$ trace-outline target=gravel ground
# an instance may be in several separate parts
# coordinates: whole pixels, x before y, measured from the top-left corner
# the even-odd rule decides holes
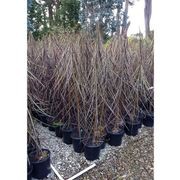
[[[76,179],[77,180],[153,180],[154,174],[154,156],[153,152],[154,148],[153,139],[153,128],[142,127],[139,131],[138,136],[134,137],[130,137],[125,134],[123,138],[122,145],[118,147],[113,147],[106,144],[105,149],[101,150],[100,159],[92,162],[86,160],[83,154],[74,153],[72,145],[67,145],[62,142],[62,139],[56,137],[54,132],[49,131],[48,128],[44,127],[37,123],[37,129],[42,145],[42,147],[47,148],[51,151],[51,162],[52,164],[63,178],[67,179],[71,177],[92,164],[92,163],[96,163],[96,167],[95,167]],[[46,180],[59,180],[56,176],[53,171]]]

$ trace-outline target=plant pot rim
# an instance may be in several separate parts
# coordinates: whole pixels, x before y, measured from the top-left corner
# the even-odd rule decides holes
[[[72,132],[71,137],[73,139],[78,140],[82,140],[83,139],[82,135],[81,137],[74,136]]]
[[[46,158],[39,160],[33,160],[32,158],[31,163],[36,164],[41,163],[45,161],[50,157],[50,153],[49,149],[44,149],[43,147],[42,151],[47,151],[48,152],[48,156]],[[36,150],[32,152],[28,155],[31,157],[31,156],[34,157],[32,155],[36,152],[38,151]]]
[[[141,121],[137,119],[132,121],[128,119],[127,121],[126,119],[126,124],[137,125],[135,124],[140,124],[141,122]]]
[[[113,128],[113,125],[112,124],[106,127],[106,132],[110,132],[109,131],[111,132]],[[119,130],[123,130],[124,128],[124,123],[122,126],[122,124],[118,126],[119,128]]]
[[[62,131],[65,132],[72,132],[72,128],[66,129],[67,128],[62,128]]]
[[[124,127],[122,128],[120,128],[118,132],[113,132],[112,130],[108,129],[107,128],[107,133],[110,134],[115,135],[119,135],[124,133]]]
[[[154,113],[150,112],[145,115],[147,116],[154,117]]]
[[[105,141],[100,141],[96,144],[92,144],[91,142],[91,144],[87,142],[88,143],[84,143],[83,141],[83,145],[86,147],[95,148],[100,147],[103,143]]]

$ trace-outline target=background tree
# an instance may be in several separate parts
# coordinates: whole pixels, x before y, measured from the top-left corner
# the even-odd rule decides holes
[[[77,28],[79,19],[80,2],[79,0],[62,0],[61,2],[61,6],[59,6],[59,10],[58,8],[55,15],[55,25],[58,26],[63,26],[64,29],[68,28],[72,29],[73,28]]]
[[[31,30],[36,38],[40,38],[44,35],[52,31],[56,31],[67,30],[79,31],[81,28],[92,33],[93,37],[96,35],[95,31],[98,23],[98,28],[100,32],[101,39],[105,41],[112,37],[115,32],[118,33],[127,34],[127,30],[129,25],[128,18],[128,6],[131,0],[32,0],[32,4],[28,12],[28,18],[31,25]]]
[[[55,24],[56,24],[55,21],[55,15],[57,11],[60,7],[61,3],[62,0],[40,0],[39,3],[44,4],[44,8],[45,6],[47,10],[47,12],[46,16],[48,16],[49,25],[52,26]]]
[[[116,32],[117,29],[119,29],[122,23],[122,12],[123,4],[124,0],[82,0],[81,3],[80,20],[83,28],[84,28],[90,32],[95,32],[96,24],[98,21],[99,23],[100,30],[104,39],[106,39],[111,36],[112,36],[114,32]]]
[[[44,21],[43,12],[43,5],[42,5],[38,3],[34,0],[32,0],[31,4],[30,5],[28,0],[28,21],[29,23],[28,30],[32,32],[33,36],[37,39],[41,37],[41,32],[43,28]]]
[[[76,31],[80,29],[80,24],[78,23],[79,19],[80,1],[78,0],[28,0],[28,30],[31,31],[35,39],[41,38],[46,34],[57,30],[58,29],[62,29],[61,26],[64,29],[72,29],[76,30]]]
[[[150,22],[152,10],[152,0],[145,0],[144,16],[145,22],[145,31],[146,37],[149,37],[150,35]]]

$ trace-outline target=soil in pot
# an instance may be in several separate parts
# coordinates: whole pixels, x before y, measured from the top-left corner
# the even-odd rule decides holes
[[[124,127],[121,127],[121,128],[115,131],[107,129],[107,131],[109,139],[108,144],[112,146],[120,146],[122,142],[122,138],[124,134]]]
[[[141,121],[138,120],[140,119],[136,119],[135,121],[126,120],[125,127],[124,126],[125,133],[129,136],[136,136],[138,134],[138,130],[141,126]]]
[[[31,162],[33,166],[32,177],[34,178],[41,179],[45,178],[51,173],[50,162],[50,151],[47,149],[42,149],[42,153],[39,154],[38,151],[35,151],[30,154],[29,153],[30,162]]]
[[[64,128],[62,129],[63,137],[63,141],[64,143],[70,145],[68,144],[72,144],[72,140],[71,136],[72,130],[71,128],[67,129],[68,128]]]
[[[27,180],[31,180],[32,178],[32,174],[33,168],[32,164],[27,163],[29,164],[26,166],[28,166],[27,173]]]
[[[80,137],[78,133],[74,133],[74,131],[71,135],[73,147],[74,151],[78,153],[82,153],[84,150],[84,146],[82,141],[82,137]]]
[[[147,114],[143,120],[143,125],[147,127],[153,127],[154,123],[154,115],[152,114]]]
[[[92,161],[98,159],[99,159],[101,147],[103,142],[100,142],[96,144],[93,144],[91,140],[89,143],[88,141],[85,145],[84,143],[84,154],[86,159]]]
[[[63,125],[58,125],[60,126],[56,126],[55,129],[55,133],[57,137],[62,138],[63,137],[62,126]]]

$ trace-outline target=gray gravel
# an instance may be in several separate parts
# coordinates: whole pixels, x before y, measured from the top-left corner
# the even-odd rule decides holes
[[[51,162],[56,169],[63,178],[67,179],[71,177],[87,167],[93,163],[96,163],[96,167],[87,172],[78,178],[78,180],[153,180],[154,172],[153,168],[154,158],[153,149],[154,151],[153,136],[153,128],[142,127],[139,131],[138,136],[134,137],[130,137],[125,135],[123,138],[122,145],[118,147],[112,147],[107,144],[105,149],[101,150],[100,159],[92,162],[86,160],[83,154],[74,153],[72,145],[68,145],[64,144],[60,138],[56,137],[54,132],[49,131],[48,128],[43,127],[39,124],[36,124],[37,129],[41,143],[42,147],[47,148],[51,151]],[[46,180],[59,180],[56,176],[53,171]]]

